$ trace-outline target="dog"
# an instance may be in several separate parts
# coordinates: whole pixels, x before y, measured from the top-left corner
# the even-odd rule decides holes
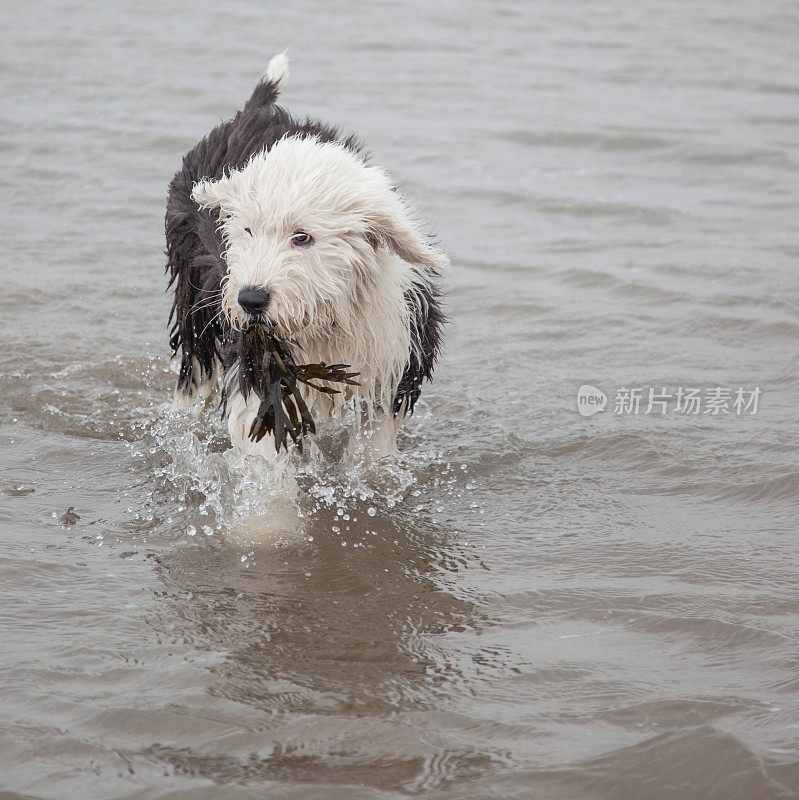
[[[444,322],[440,276],[449,259],[423,235],[407,203],[384,170],[372,164],[359,140],[317,120],[299,120],[275,103],[288,73],[288,61],[284,52],[272,58],[265,73],[241,111],[217,127],[188,152],[169,187],[165,222],[167,271],[174,294],[169,323],[172,354],[181,358],[173,405],[209,404],[221,382],[221,401],[233,446],[249,454],[274,459],[275,446],[271,436],[255,442],[249,434],[260,403],[247,332],[253,325],[265,324],[294,346],[303,361],[350,365],[359,382],[332,396],[305,389],[304,398],[318,424],[341,422],[348,409],[355,409],[357,431],[371,459],[393,452],[403,419],[413,411],[425,379],[430,380],[441,349]]]

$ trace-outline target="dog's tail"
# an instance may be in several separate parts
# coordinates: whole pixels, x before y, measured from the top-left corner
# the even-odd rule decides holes
[[[289,72],[289,62],[285,51],[272,57],[263,76],[246,105],[247,108],[267,106],[273,104],[277,99],[281,84],[287,79]]]

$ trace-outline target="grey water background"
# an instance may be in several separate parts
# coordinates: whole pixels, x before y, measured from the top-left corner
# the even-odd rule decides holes
[[[799,121],[796,4],[775,2],[624,3],[200,2],[191,3],[29,2],[1,12],[3,237],[0,347],[0,797],[5,798],[402,798],[786,798],[799,796],[797,361]],[[271,55],[289,46],[293,71],[281,102],[359,133],[411,196],[451,256],[447,354],[401,437],[401,455],[370,476],[310,471],[302,480],[302,528],[280,544],[256,535],[270,508],[257,470],[229,452],[220,422],[171,412],[161,229],[166,187],[184,151],[243,102]],[[627,387],[762,387],[757,415],[614,415],[614,392]],[[589,420],[576,414],[575,393],[584,382],[604,389],[610,406]],[[73,526],[59,520],[70,505],[80,515]],[[250,519],[250,540],[233,533]]]

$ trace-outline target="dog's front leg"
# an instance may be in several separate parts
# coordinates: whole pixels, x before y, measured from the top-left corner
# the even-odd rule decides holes
[[[198,415],[204,413],[212,404],[218,383],[219,369],[219,362],[215,359],[213,365],[211,375],[204,381],[195,387],[191,381],[184,387],[179,379],[173,393],[172,408],[184,410],[191,408],[195,410]],[[202,369],[195,358],[193,364],[194,373],[198,375],[202,374]]]
[[[269,460],[274,460],[276,453],[273,436],[269,435],[265,436],[258,442],[253,441],[249,435],[250,428],[258,410],[260,399],[255,391],[251,391],[246,401],[241,392],[235,391],[229,398],[227,402],[228,417],[227,422],[232,444],[246,454],[260,456]]]
[[[361,426],[357,436],[350,438],[350,455],[362,456],[365,463],[369,464],[397,451],[396,438],[404,420],[403,415],[385,415],[381,415],[367,421]]]

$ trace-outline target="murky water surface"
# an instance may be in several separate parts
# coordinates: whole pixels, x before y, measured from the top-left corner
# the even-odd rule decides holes
[[[799,797],[797,368],[799,109],[794,3],[690,3],[207,3],[178,4],[34,3],[7,10],[2,28],[4,208],[0,438],[0,793],[5,798],[494,798],[746,799]],[[270,55],[290,45],[293,63],[283,103],[358,131],[434,224],[454,263],[447,279],[451,317],[446,357],[401,438],[401,455],[370,474],[311,462],[300,477],[296,508],[278,497],[268,475],[229,450],[221,422],[170,411],[161,225],[166,186],[186,149],[244,100]],[[648,392],[680,387],[761,390],[757,413],[683,414],[648,404]],[[576,392],[583,383],[603,390],[609,404],[592,418],[577,414]],[[622,389],[644,389],[639,413],[614,413]]]

